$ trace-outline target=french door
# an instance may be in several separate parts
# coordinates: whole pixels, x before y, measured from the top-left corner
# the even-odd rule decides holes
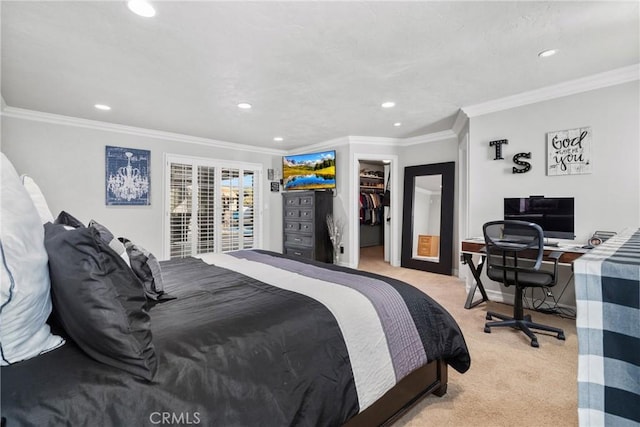
[[[165,223],[165,259],[185,257],[203,253],[220,252],[260,247],[260,213],[259,209],[261,165],[171,155],[167,155],[165,165],[166,186]]]

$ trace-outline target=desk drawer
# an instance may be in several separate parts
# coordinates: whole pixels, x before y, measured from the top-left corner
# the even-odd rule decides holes
[[[417,252],[418,256],[433,257],[437,257],[439,252],[439,236],[427,235],[418,235],[418,241]]]

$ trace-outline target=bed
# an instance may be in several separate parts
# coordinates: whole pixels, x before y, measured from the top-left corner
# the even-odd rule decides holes
[[[71,225],[60,216],[44,225],[53,314],[43,326],[50,335],[43,340],[46,347],[21,360],[11,360],[4,335],[1,375],[2,425],[98,425],[102,426],[183,425],[197,424],[214,426],[289,425],[323,426],[356,425],[368,426],[389,423],[421,397],[432,392],[441,396],[446,392],[448,365],[463,373],[470,367],[470,357],[459,327],[447,311],[417,288],[388,277],[261,250],[248,250],[158,262],[162,277],[162,295],[171,297],[150,300],[142,280],[133,280],[134,263],[126,264],[95,226]],[[8,308],[16,298],[19,283],[3,227],[3,257],[11,275],[11,298],[2,301]],[[11,312],[3,308],[3,323]]]
[[[640,229],[626,229],[606,241],[578,259],[574,262],[577,311],[576,320],[579,352],[578,363],[578,413],[580,426],[609,426],[640,425]]]

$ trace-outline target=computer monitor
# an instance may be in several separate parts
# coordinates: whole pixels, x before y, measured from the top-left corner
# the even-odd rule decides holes
[[[574,198],[570,197],[550,197],[534,196],[526,198],[504,198],[504,220],[518,220],[536,223],[543,229],[545,238],[553,238],[573,240],[575,238],[574,225]]]

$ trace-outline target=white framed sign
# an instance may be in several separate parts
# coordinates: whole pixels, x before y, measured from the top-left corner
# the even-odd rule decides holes
[[[552,176],[582,174],[590,174],[592,169],[591,156],[591,151],[592,131],[590,127],[585,127],[566,130],[547,132],[547,175]]]

